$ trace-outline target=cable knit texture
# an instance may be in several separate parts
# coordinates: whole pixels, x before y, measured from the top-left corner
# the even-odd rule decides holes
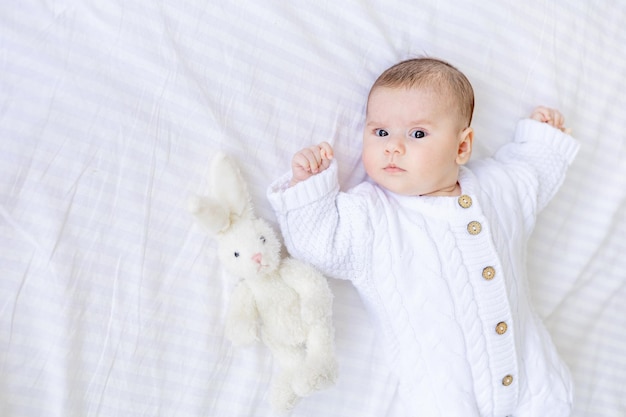
[[[311,263],[329,276],[353,281],[383,337],[391,367],[398,377],[407,412],[416,416],[568,416],[571,408],[572,390],[569,372],[558,356],[547,332],[531,308],[525,274],[526,243],[535,223],[536,215],[553,197],[578,149],[578,144],[569,136],[547,125],[531,120],[524,120],[518,123],[514,141],[500,149],[493,158],[477,161],[461,169],[459,181],[463,195],[471,197],[471,206],[463,208],[456,197],[418,197],[397,195],[366,182],[345,193],[339,191],[336,163],[332,163],[330,169],[287,189],[288,173],[271,185],[267,194],[277,214],[286,245],[292,255]]]

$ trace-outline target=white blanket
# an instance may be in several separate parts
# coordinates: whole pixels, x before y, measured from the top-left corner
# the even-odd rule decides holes
[[[184,209],[189,194],[206,192],[208,162],[216,150],[226,151],[240,163],[259,216],[276,221],[264,194],[268,184],[287,169],[294,151],[325,139],[335,145],[342,185],[348,187],[363,179],[359,151],[364,105],[369,86],[383,68],[408,57],[427,55],[448,59],[468,76],[476,92],[474,159],[489,154],[510,139],[516,121],[539,104],[560,108],[582,147],[558,196],[540,216],[529,250],[530,285],[535,302],[575,380],[575,416],[626,416],[626,155],[626,4],[552,1],[498,2],[349,0],[344,2],[271,1],[135,0],[123,1],[21,0],[0,7],[0,416],[270,416],[267,393],[273,366],[269,352],[261,345],[237,350],[224,338],[223,323],[233,280],[222,269],[215,256],[216,246]],[[332,280],[337,348],[341,374],[336,386],[303,399],[292,416],[401,416],[395,397],[397,380],[386,371],[371,325],[352,286]]]

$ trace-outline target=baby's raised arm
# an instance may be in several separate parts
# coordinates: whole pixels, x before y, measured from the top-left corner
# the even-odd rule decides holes
[[[293,186],[299,182],[303,181],[325,170],[330,166],[330,162],[333,157],[333,150],[331,145],[327,142],[323,142],[311,147],[305,148],[296,153],[292,159],[292,177],[289,186]]]
[[[542,106],[537,106],[531,114],[530,118],[541,122],[546,123],[568,134],[571,133],[571,129],[566,128],[564,125],[564,117],[558,110]]]

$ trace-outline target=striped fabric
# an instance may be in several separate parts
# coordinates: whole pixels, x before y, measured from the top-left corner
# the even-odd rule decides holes
[[[553,1],[498,2],[346,0],[340,3],[272,0],[229,2],[199,0],[51,1],[19,0],[0,9],[0,416],[270,416],[267,391],[273,368],[269,352],[261,345],[235,350],[223,336],[223,322],[234,280],[220,268],[214,242],[196,226],[184,207],[190,193],[206,192],[208,161],[217,149],[230,153],[240,164],[260,216],[275,222],[264,192],[268,184],[288,169],[292,152],[324,139],[334,144],[343,186],[350,187],[363,178],[359,150],[365,100],[370,85],[381,70],[404,58],[428,54],[446,59],[465,72],[477,92],[475,158],[488,155],[510,140],[516,122],[539,103],[560,108],[582,147],[558,196],[541,214],[528,252],[533,297],[577,383],[574,416],[622,416],[626,414],[626,153],[626,50],[626,6],[619,2]],[[388,373],[361,301],[349,284],[333,281],[336,340],[341,372],[337,385],[301,401],[292,416],[403,416],[396,402],[396,379]]]

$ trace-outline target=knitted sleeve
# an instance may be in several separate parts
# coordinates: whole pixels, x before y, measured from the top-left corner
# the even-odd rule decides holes
[[[520,194],[530,196],[534,201],[534,209],[535,215],[546,206],[556,193],[564,180],[567,169],[573,160],[579,148],[579,143],[569,135],[544,123],[529,119],[518,122],[513,142],[501,148],[495,155],[495,159],[504,164],[507,174],[513,177]]]
[[[269,186],[267,196],[275,211],[286,246],[291,255],[313,265],[326,275],[333,278],[355,280],[363,276],[365,259],[368,259],[369,253],[367,242],[371,241],[371,231],[367,214],[366,200],[359,195],[340,192],[337,180],[337,167],[334,160],[329,169],[290,188],[285,187],[289,175],[280,178]]]

